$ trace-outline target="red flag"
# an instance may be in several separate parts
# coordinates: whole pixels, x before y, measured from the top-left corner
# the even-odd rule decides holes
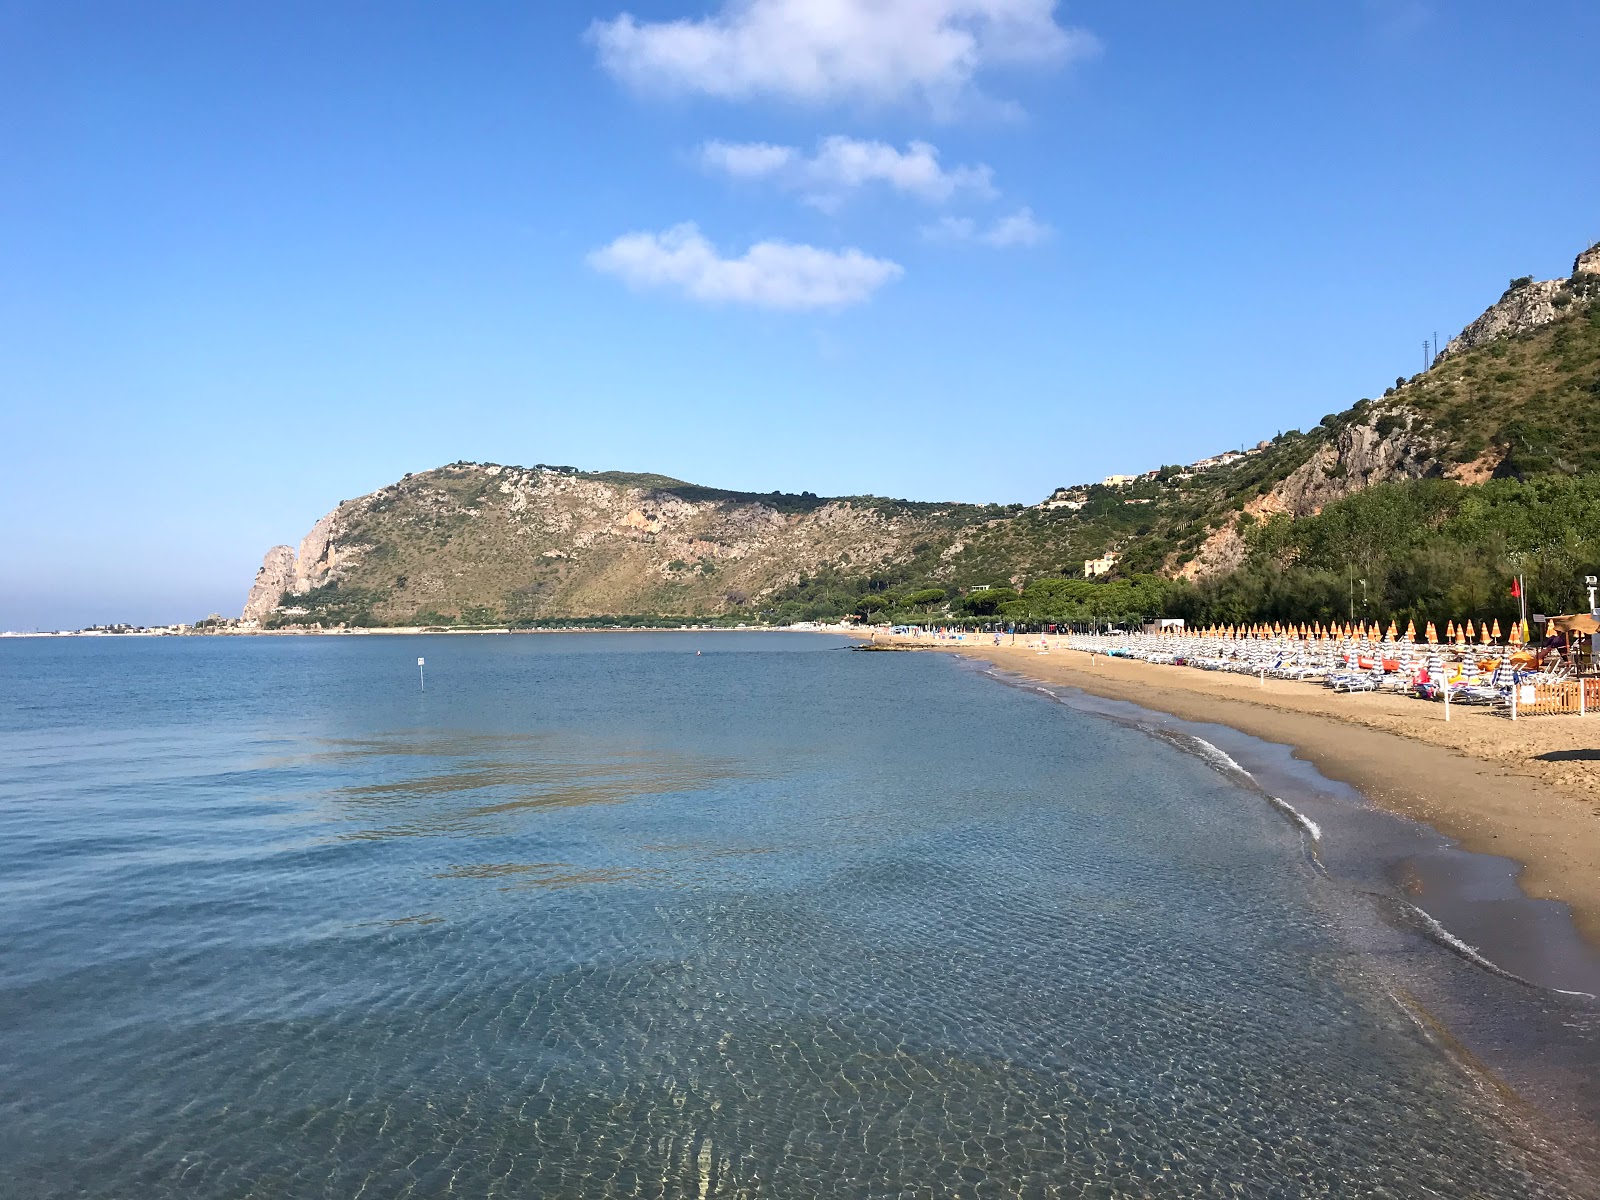
[[[1521,599],[1521,594],[1520,578],[1514,577],[1511,587],[1511,597]]]

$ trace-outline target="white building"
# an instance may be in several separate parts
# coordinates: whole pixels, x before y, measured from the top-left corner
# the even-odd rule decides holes
[[[1113,568],[1118,560],[1118,555],[1114,552],[1108,551],[1101,558],[1085,560],[1084,565],[1084,578],[1094,578],[1109,573]]]

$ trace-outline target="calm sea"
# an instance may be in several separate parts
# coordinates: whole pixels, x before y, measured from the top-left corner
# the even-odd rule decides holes
[[[1407,1011],[1372,964],[1337,934],[1301,827],[1196,755],[929,654],[853,654],[814,634],[674,634],[490,637],[9,641],[0,645],[0,1195],[10,1198],[299,1197],[1526,1196],[1550,1187],[1541,1149],[1508,1102]]]

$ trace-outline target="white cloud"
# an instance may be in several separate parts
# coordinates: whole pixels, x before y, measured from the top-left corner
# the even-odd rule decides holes
[[[792,147],[760,143],[728,143],[720,141],[711,141],[702,145],[699,152],[701,160],[706,166],[740,178],[758,178],[776,173],[784,169],[799,153]]]
[[[944,113],[973,98],[975,75],[992,68],[1019,65],[1052,65],[1093,54],[1099,47],[1092,34],[1056,23],[1056,0],[724,0],[720,12],[703,18],[644,23],[628,13],[592,24],[588,32],[604,68],[621,81],[641,89],[740,100],[766,96],[814,105],[848,100],[884,101],[922,100]]]
[[[929,240],[939,242],[959,242],[971,240],[977,232],[976,222],[971,218],[944,216],[937,221],[922,227],[922,235]]]
[[[701,147],[699,157],[704,166],[740,178],[772,177],[788,187],[804,190],[807,201],[829,210],[836,207],[848,192],[877,182],[931,203],[944,203],[959,193],[986,200],[999,195],[992,183],[993,171],[987,165],[942,167],[937,148],[926,141],[911,141],[904,151],[882,141],[865,141],[837,135],[820,140],[816,154],[808,158],[794,147],[757,143],[708,142]]]
[[[988,200],[997,194],[992,184],[992,170],[986,165],[956,167],[947,171],[939,163],[937,149],[927,142],[912,141],[904,153],[884,142],[857,140],[842,136],[832,136],[823,141],[818,153],[808,165],[810,175],[819,185],[841,189],[858,187],[871,182],[882,181],[899,190],[929,201],[944,202],[960,190]]]
[[[978,238],[987,245],[998,248],[1034,246],[1048,240],[1053,234],[1053,229],[1035,218],[1030,208],[1024,207],[1015,213],[1000,219]]]
[[[864,302],[880,287],[904,274],[898,263],[869,256],[856,249],[833,251],[781,241],[759,241],[739,258],[722,258],[694,223],[683,223],[660,233],[640,232],[627,234],[591,254],[587,260],[594,269],[617,276],[635,288],[670,287],[698,301],[735,303],[791,311],[838,308]]]
[[[1040,245],[1054,236],[1053,228],[1035,218],[1029,207],[1024,207],[1012,214],[999,219],[982,231],[973,219],[946,216],[935,222],[922,227],[922,234],[927,240],[944,243],[975,242],[995,248],[1026,247]]]

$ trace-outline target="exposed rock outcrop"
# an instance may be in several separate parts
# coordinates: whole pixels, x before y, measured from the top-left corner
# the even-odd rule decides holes
[[[1440,360],[1499,338],[1532,331],[1555,320],[1562,313],[1556,298],[1566,293],[1568,281],[1564,280],[1531,281],[1511,288],[1500,299],[1450,341],[1435,360]]]
[[[1273,488],[1243,505],[1243,513],[1261,522],[1283,514],[1295,519],[1314,515],[1330,503],[1379,484],[1424,477],[1441,471],[1433,444],[1414,415],[1402,409],[1389,409],[1363,423],[1347,425]],[[1245,561],[1249,549],[1238,513],[1206,537],[1190,560],[1175,569],[1175,576],[1195,581],[1233,571]]]
[[[1398,409],[1364,424],[1348,424],[1263,498],[1273,501],[1266,512],[1285,512],[1294,517],[1314,515],[1329,503],[1381,483],[1421,478],[1439,470],[1433,443],[1412,415]],[[1390,423],[1380,432],[1379,423]]]
[[[1239,530],[1237,515],[1226,524],[1208,535],[1197,550],[1195,557],[1175,570],[1176,577],[1193,581],[1228,573],[1243,564],[1249,549]]]
[[[579,473],[568,469],[454,462],[343,503],[316,523],[287,560],[287,583],[274,595],[268,587],[252,603],[258,620],[274,610],[338,623],[354,616],[383,623],[406,624],[473,614],[484,622],[622,613],[722,613],[838,563],[884,564],[910,556],[921,538],[943,535],[934,517],[905,509],[811,496],[769,497],[680,484],[657,476]],[[308,602],[295,599],[337,585]]]
[[[298,554],[295,559],[293,581],[291,591],[296,595],[303,595],[327,582],[337,562],[338,554],[334,536],[340,509],[336,509],[317,521],[300,543]]]
[[[1600,242],[1576,256],[1571,278],[1541,281],[1515,280],[1499,300],[1453,338],[1435,358],[1435,362],[1502,337],[1529,332],[1555,321],[1574,299],[1592,298],[1600,289]]]
[[[280,545],[271,548],[265,555],[246,600],[241,617],[243,621],[258,622],[279,606],[284,595],[293,588],[295,569],[295,552],[291,546]]]

